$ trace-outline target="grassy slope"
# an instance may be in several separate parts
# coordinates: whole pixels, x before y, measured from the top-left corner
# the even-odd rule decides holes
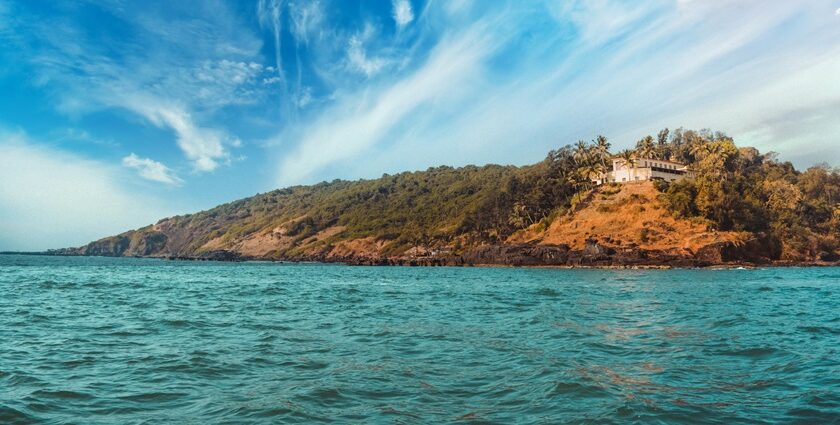
[[[667,251],[682,255],[692,255],[707,245],[723,242],[740,243],[749,237],[749,233],[709,231],[707,224],[700,220],[675,219],[665,208],[659,200],[659,193],[651,182],[641,182],[615,186],[606,186],[595,189],[574,213],[559,217],[545,230],[533,228],[512,237],[511,241],[569,245],[573,249],[584,249],[586,239],[597,239],[602,245],[614,248],[626,248],[631,247],[647,250]]]

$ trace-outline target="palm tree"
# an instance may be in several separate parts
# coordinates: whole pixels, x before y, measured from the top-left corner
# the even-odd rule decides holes
[[[657,153],[656,148],[653,142],[653,138],[649,135],[637,142],[636,152],[637,151],[639,157],[646,159],[655,159]]]
[[[594,148],[594,152],[598,158],[602,166],[607,167],[608,163],[607,160],[611,157],[609,150],[611,146],[607,138],[602,135],[598,135],[595,141]]]
[[[589,164],[581,168],[579,171],[581,175],[587,184],[591,184],[592,180],[598,179],[604,175],[605,167],[603,164],[597,163]]]
[[[713,151],[711,145],[702,139],[696,139],[691,142],[688,148],[690,154],[691,154],[695,161],[699,161],[700,160],[707,155]]]
[[[628,149],[621,152],[617,157],[627,166],[630,171],[630,178],[632,182],[635,173],[635,167],[637,162],[636,157],[636,153],[632,150]]]
[[[589,146],[582,140],[580,140],[576,143],[574,152],[573,157],[575,161],[578,166],[582,166],[587,163],[590,158],[590,153]]]

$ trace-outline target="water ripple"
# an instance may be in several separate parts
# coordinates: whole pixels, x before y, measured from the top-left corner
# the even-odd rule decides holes
[[[840,269],[689,270],[644,271],[452,268],[377,268],[308,264],[182,262],[139,259],[75,258],[0,256],[0,423],[395,423],[840,423]]]

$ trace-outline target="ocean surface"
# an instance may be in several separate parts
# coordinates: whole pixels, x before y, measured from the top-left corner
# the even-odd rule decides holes
[[[640,271],[485,268],[385,268],[308,264],[189,262],[143,259],[71,258],[0,255],[0,423],[158,424],[163,423],[497,423],[501,424],[586,423],[840,423],[840,268]]]

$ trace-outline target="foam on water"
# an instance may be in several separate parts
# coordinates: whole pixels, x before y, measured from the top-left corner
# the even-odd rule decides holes
[[[307,264],[181,262],[140,259],[74,258],[0,256],[0,423],[283,423],[287,422],[432,423],[562,423],[588,421],[603,423],[838,423],[840,411],[840,269],[691,270],[620,271],[481,268],[381,268]]]

